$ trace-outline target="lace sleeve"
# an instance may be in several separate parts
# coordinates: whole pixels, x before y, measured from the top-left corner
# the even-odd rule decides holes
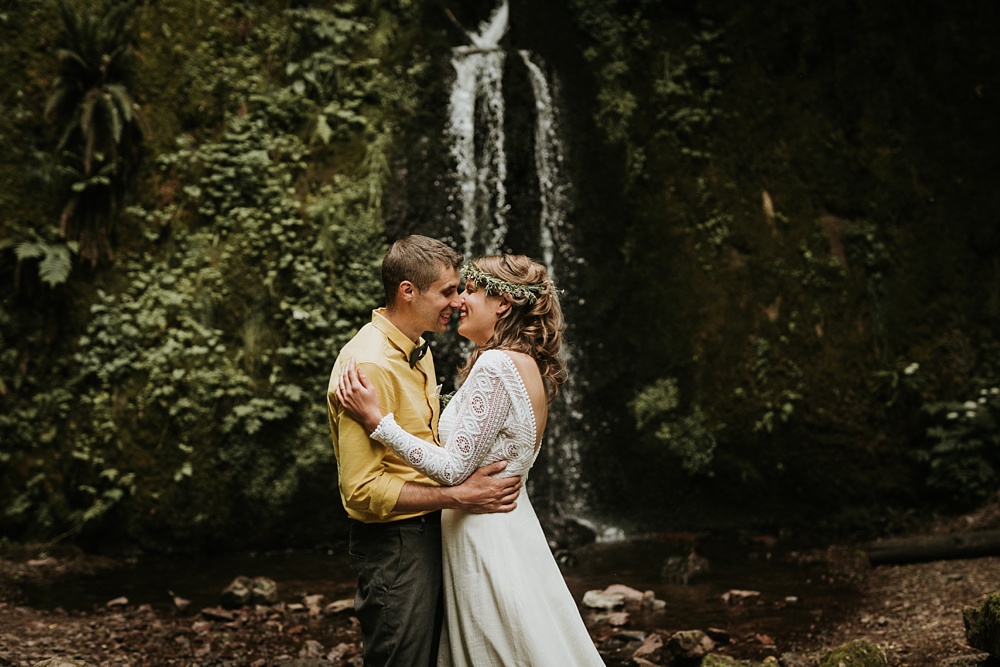
[[[462,395],[454,406],[457,410],[456,426],[442,448],[415,437],[400,428],[391,414],[383,418],[371,437],[390,448],[415,469],[441,484],[449,486],[460,484],[479,468],[500,431],[511,408],[511,400],[501,377],[493,367],[477,364],[467,378]]]

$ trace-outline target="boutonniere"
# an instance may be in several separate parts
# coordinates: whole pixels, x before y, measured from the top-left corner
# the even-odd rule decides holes
[[[448,393],[440,395],[439,399],[440,403],[440,410],[443,411],[454,395],[454,391]]]

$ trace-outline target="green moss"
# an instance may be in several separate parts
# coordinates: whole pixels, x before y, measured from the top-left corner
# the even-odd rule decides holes
[[[995,592],[986,595],[981,603],[977,606],[967,606],[963,608],[963,619],[967,640],[970,646],[987,652],[994,657],[1000,656],[1000,593]]]
[[[876,645],[867,641],[859,640],[851,642],[825,653],[820,660],[819,667],[887,667],[888,663],[884,652]]]

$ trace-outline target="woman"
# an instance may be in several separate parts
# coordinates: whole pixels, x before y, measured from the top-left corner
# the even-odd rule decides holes
[[[461,374],[465,381],[441,414],[439,426],[442,448],[416,438],[398,428],[391,414],[383,416],[365,375],[351,363],[340,379],[336,398],[374,438],[402,456],[411,466],[443,485],[457,485],[481,466],[503,459],[509,463],[501,475],[526,477],[539,452],[550,400],[565,377],[559,354],[563,327],[560,304],[544,267],[524,256],[507,255],[478,258],[465,268],[466,289],[461,298],[459,333],[477,345]],[[471,514],[445,509],[442,515],[445,621],[439,653],[439,667],[527,666],[546,667],[557,665],[600,667],[604,665],[583,623],[575,603],[554,560],[527,493],[523,492],[514,511],[503,514]]]

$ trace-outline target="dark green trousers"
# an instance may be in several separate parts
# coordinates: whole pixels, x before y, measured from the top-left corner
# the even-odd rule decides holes
[[[358,587],[355,599],[355,612],[361,624],[365,667],[435,667],[443,613],[441,586],[441,544],[440,511],[425,516],[403,521],[378,524],[352,522],[350,536],[350,554],[353,567],[358,577]]]

